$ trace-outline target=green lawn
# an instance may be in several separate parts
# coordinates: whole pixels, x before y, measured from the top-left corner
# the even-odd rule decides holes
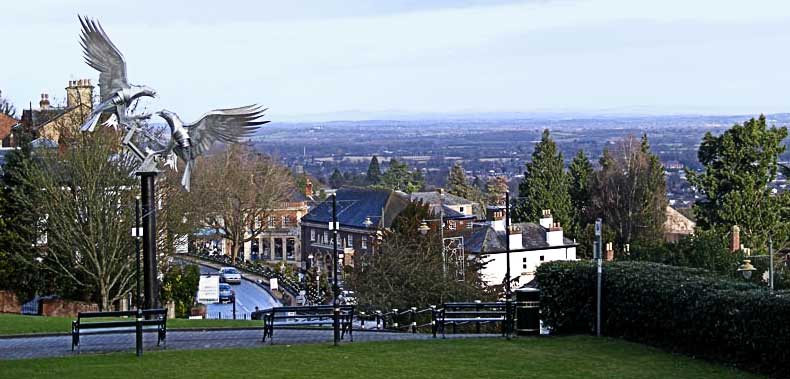
[[[220,377],[269,378],[454,378],[717,378],[758,378],[753,375],[711,363],[671,354],[652,348],[619,340],[581,336],[567,337],[522,338],[511,341],[496,339],[443,340],[343,344],[339,348],[328,345],[285,345],[246,349],[206,350],[148,352],[139,359],[132,352],[103,355],[86,355],[62,358],[12,361],[0,361],[0,373],[9,378],[56,377],[60,379],[92,377],[113,378],[165,377],[172,378]]]
[[[71,323],[74,318],[57,317],[27,316],[12,314],[0,314],[0,335],[19,334],[48,333],[67,333],[71,331]],[[239,327],[258,327],[262,326],[262,321],[237,320],[198,320],[174,319],[167,322],[168,329],[195,328],[216,328]]]

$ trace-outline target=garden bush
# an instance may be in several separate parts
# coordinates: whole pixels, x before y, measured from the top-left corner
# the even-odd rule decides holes
[[[702,269],[686,268],[646,262],[613,262],[605,264],[602,282],[602,324],[603,334],[658,346],[735,365],[779,377],[790,377],[790,369],[787,365],[790,360],[790,294],[784,291],[772,293],[766,289],[748,283],[726,280]],[[551,262],[539,266],[537,277],[541,290],[541,309],[543,322],[556,334],[591,333],[594,329],[596,280],[595,269],[591,262]]]

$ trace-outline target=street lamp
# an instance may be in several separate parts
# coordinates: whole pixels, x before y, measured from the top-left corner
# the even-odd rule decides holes
[[[427,234],[430,229],[430,228],[427,224],[426,220],[422,220],[418,228],[418,230],[423,236]]]

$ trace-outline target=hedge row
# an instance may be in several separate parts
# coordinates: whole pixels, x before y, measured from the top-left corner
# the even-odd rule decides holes
[[[613,262],[604,264],[602,299],[602,327],[604,335],[624,338],[715,360],[778,377],[790,377],[790,292],[773,293],[750,284],[721,279],[705,270],[677,267],[645,262]],[[556,334],[589,333],[594,332],[596,280],[595,269],[591,262],[552,262],[541,265],[536,275],[541,289],[541,309],[543,322]]]

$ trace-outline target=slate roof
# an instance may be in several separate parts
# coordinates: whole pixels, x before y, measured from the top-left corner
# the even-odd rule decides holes
[[[506,250],[506,233],[503,231],[496,232],[491,225],[475,230],[469,235],[464,237],[465,250],[470,253],[502,252]],[[522,233],[522,249],[529,249],[549,248],[550,247],[546,240],[546,229],[538,224],[532,223],[514,223],[513,226],[519,227]],[[564,238],[564,245],[576,245],[570,238]]]
[[[474,204],[474,202],[470,200],[448,193],[444,193],[443,198],[440,199],[439,193],[435,191],[429,192],[414,192],[409,195],[411,201],[421,201],[428,204],[460,205]]]
[[[395,217],[409,204],[409,199],[390,190],[378,190],[363,188],[342,188],[336,191],[337,201],[337,217],[341,227],[367,228],[363,223],[368,216],[375,225],[379,225],[386,228],[390,227]],[[328,225],[332,219],[332,202],[331,197],[318,205],[302,218],[302,222],[316,222]]]

